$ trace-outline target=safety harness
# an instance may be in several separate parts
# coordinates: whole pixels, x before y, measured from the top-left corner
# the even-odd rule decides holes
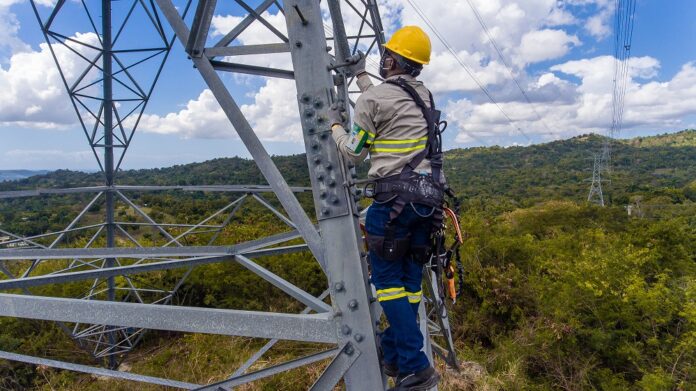
[[[431,104],[429,108],[415,89],[402,78],[385,81],[406,91],[422,112],[427,124],[427,142],[424,150],[417,154],[402,170],[399,174],[379,179],[366,185],[365,194],[382,202],[393,201],[384,236],[367,235],[368,247],[387,260],[403,259],[408,253],[415,259],[425,264],[432,259],[431,266],[442,285],[439,290],[442,301],[447,291],[453,303],[462,290],[463,278],[463,269],[458,248],[463,240],[457,217],[459,210],[459,201],[443,179],[442,175],[443,159],[441,135],[448,123],[441,121],[441,112],[436,109],[432,93],[428,92]],[[433,208],[430,242],[424,246],[412,245],[409,236],[399,239],[395,238],[395,221],[402,212],[405,206],[411,203],[424,204]],[[449,248],[445,248],[444,221],[445,214],[450,218],[455,231],[453,245]],[[431,167],[431,175],[424,175],[414,171],[424,159],[429,159]],[[454,285],[454,266],[452,260],[454,254],[459,279],[459,293]],[[455,210],[449,209],[446,205],[445,196],[449,197]],[[448,279],[448,285],[444,286],[443,275]]]
[[[432,220],[433,224],[431,233],[441,230],[443,219],[444,194],[450,192],[442,179],[443,156],[442,151],[441,134],[447,123],[440,121],[441,112],[436,109],[432,93],[429,92],[431,107],[427,105],[414,88],[402,78],[385,81],[397,86],[404,90],[413,100],[422,112],[427,124],[427,140],[425,148],[419,153],[407,164],[403,168],[399,174],[379,179],[367,185],[365,193],[372,196],[381,201],[392,200],[392,205],[388,221],[385,227],[385,236],[369,236],[370,247],[385,259],[394,260],[403,258],[409,251],[424,262],[428,259],[432,249],[431,245],[419,247],[412,246],[408,237],[399,239],[395,238],[395,221],[402,212],[405,206],[411,203],[418,203],[433,207]],[[425,175],[415,172],[416,169],[424,159],[429,159],[431,167],[431,175]]]

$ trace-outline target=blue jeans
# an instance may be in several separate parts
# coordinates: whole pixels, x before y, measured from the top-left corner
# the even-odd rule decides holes
[[[418,307],[421,301],[422,291],[423,265],[420,260],[413,260],[409,253],[401,260],[385,260],[372,249],[369,252],[371,265],[371,281],[376,287],[378,299],[389,322],[389,326],[384,332],[381,339],[381,345],[385,363],[398,365],[401,374],[413,373],[424,369],[430,365],[427,356],[422,352],[424,340],[417,321]],[[394,223],[395,231],[395,238],[405,238],[410,234],[411,245],[427,245],[432,227],[431,216],[434,208],[419,204],[412,204],[405,207]],[[374,202],[368,210],[366,220],[366,229],[369,235],[384,236],[386,224],[389,220],[392,202],[380,203]]]

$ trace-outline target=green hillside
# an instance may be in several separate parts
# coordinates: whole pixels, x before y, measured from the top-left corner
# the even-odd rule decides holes
[[[445,154],[446,163],[445,171],[453,187],[462,193],[465,198],[493,197],[527,204],[542,200],[555,199],[582,200],[589,186],[585,181],[591,177],[592,154],[600,151],[604,139],[596,134],[525,147],[485,147],[449,150]],[[607,191],[616,203],[627,203],[629,196],[643,192],[653,193],[658,189],[683,187],[696,177],[696,130],[686,130],[677,133],[626,140],[613,140],[611,144],[613,152],[611,182],[606,185]],[[118,173],[117,183],[124,185],[137,184],[165,185],[226,184],[262,184],[266,183],[253,161],[234,157],[157,169],[130,170]],[[63,170],[10,183],[0,183],[0,190],[4,190],[101,185],[103,181],[99,173],[88,174]],[[309,184],[304,154],[289,156],[275,156],[274,161],[291,185],[304,186]],[[362,165],[358,172],[364,177],[367,165]]]
[[[460,360],[479,363],[483,370],[456,374],[446,372],[440,389],[445,391],[478,390],[673,390],[696,391],[696,131],[688,130],[673,134],[612,141],[612,170],[604,187],[610,205],[604,209],[585,202],[591,174],[591,153],[600,151],[604,138],[592,135],[526,147],[457,149],[446,152],[446,174],[464,202],[460,217],[467,239],[462,249],[465,289],[456,305],[449,305]],[[149,331],[140,346],[126,360],[121,369],[152,376],[163,376],[201,384],[223,379],[266,341]],[[238,265],[227,263],[197,267],[180,290],[176,304],[257,310],[300,311],[300,306],[264,285],[262,281]],[[122,172],[116,183],[171,185],[212,184],[263,184],[263,179],[251,160],[226,158],[168,168]],[[0,200],[0,222],[4,230],[30,235],[64,227],[90,198],[86,194]],[[40,367],[0,361],[0,390],[164,390],[124,381],[112,381]],[[0,350],[94,364],[52,323],[0,318]],[[132,199],[159,222],[198,222],[230,201],[229,194],[167,191],[144,194],[132,193]],[[263,258],[262,265],[316,295],[325,290],[325,281],[316,263],[306,253]],[[214,244],[230,244],[284,230],[275,217],[254,204],[246,204]],[[66,171],[55,172],[0,185],[0,191],[46,187],[101,185],[100,175]],[[305,390],[321,371],[321,365],[293,371],[240,390]],[[291,185],[308,185],[305,156],[273,157]],[[317,346],[287,342],[276,347],[255,368],[316,351]],[[171,287],[185,271],[146,273],[137,278],[140,284]],[[37,288],[35,294],[75,297],[85,290],[87,282]],[[130,227],[127,232],[145,245],[163,245],[167,240],[153,229]],[[137,221],[139,217],[126,205],[118,203],[116,213],[119,221]],[[189,245],[205,245],[213,233],[202,233],[186,239]],[[87,221],[100,221],[105,210],[97,204],[86,214]],[[70,246],[82,247],[87,242],[87,236],[70,235]],[[299,201],[311,211],[310,196],[304,193]],[[43,262],[38,271],[47,274],[53,266]],[[641,213],[627,215],[628,203]],[[119,235],[118,246],[133,245]],[[126,287],[126,281],[117,278],[117,285]]]

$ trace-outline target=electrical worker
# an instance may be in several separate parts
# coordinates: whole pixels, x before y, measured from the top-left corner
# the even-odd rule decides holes
[[[439,112],[435,110],[431,92],[416,78],[431,58],[431,40],[423,30],[415,26],[406,26],[394,33],[384,48],[380,63],[380,74],[386,82],[374,86],[365,70],[365,57],[362,53],[349,61],[348,71],[355,76],[362,93],[355,104],[353,129],[348,133],[343,125],[347,117],[344,106],[339,102],[331,107],[329,114],[333,137],[342,155],[356,163],[370,155],[369,183],[365,193],[371,192],[374,200],[367,213],[366,227],[371,267],[371,280],[377,291],[377,297],[390,324],[380,338],[384,371],[389,377],[396,377],[393,390],[427,390],[437,385],[439,377],[423,351],[424,339],[418,324],[418,310],[422,295],[423,266],[430,259],[431,237],[437,224],[441,223],[444,182],[440,141]]]

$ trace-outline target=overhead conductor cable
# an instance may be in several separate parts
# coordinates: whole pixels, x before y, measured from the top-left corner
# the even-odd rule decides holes
[[[434,25],[420,8],[413,0],[407,0],[412,7],[423,21],[433,32],[441,43],[445,46],[448,51],[471,78],[476,83],[479,88],[498,109],[507,120],[511,126],[517,130],[529,143],[531,140],[525,132],[520,127],[516,126],[514,122],[508,114],[503,109],[498,102],[494,99],[492,95],[478,79],[473,72],[463,61]]]

